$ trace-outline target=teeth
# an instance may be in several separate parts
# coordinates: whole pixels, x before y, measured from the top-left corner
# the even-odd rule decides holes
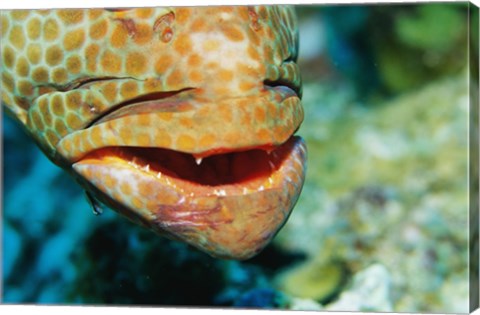
[[[197,165],[200,165],[202,162],[203,158],[199,157],[196,157],[195,160]]]
[[[156,176],[156,177],[160,179],[162,175],[159,171]]]
[[[133,157],[131,162],[130,163],[131,165],[137,169],[139,168],[138,161],[139,160],[135,157]]]
[[[223,190],[216,190],[215,188],[214,193],[215,195],[220,196],[226,196],[226,191],[222,189]]]
[[[264,185],[260,186],[259,191],[263,191],[264,190],[264,186],[262,186]]]
[[[276,166],[272,163],[274,162],[268,161],[271,169],[272,171],[275,167]]]
[[[150,166],[148,163],[144,168],[145,171],[149,172],[150,170]]]

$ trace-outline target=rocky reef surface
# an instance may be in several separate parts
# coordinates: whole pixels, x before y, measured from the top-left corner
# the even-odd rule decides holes
[[[308,174],[305,186],[294,213],[276,239],[276,243],[284,251],[296,250],[306,253],[308,258],[304,262],[277,276],[275,280],[279,289],[291,295],[323,302],[335,309],[375,311],[424,311],[451,312],[468,311],[468,116],[469,108],[467,75],[461,75],[433,83],[417,91],[399,97],[379,107],[367,108],[340,100],[330,90],[320,91],[318,86],[306,84],[305,112],[319,104],[330,114],[323,114],[321,110],[311,110],[300,131],[306,139],[309,150]],[[369,289],[366,283],[362,293],[359,277],[368,272],[378,283],[377,288]],[[365,293],[384,300],[370,304],[370,299],[359,299]],[[357,305],[356,299],[365,301],[366,305]],[[332,96],[331,104],[325,95]],[[373,292],[378,289],[381,293],[377,295]],[[372,271],[373,266],[380,266]]]

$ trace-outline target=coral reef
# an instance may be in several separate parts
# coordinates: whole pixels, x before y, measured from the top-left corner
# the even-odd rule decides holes
[[[371,312],[375,311],[382,312],[390,312],[393,310],[391,302],[391,280],[389,272],[383,265],[376,264],[369,267],[365,270],[359,271],[353,278],[351,288],[343,291],[338,300],[328,306],[326,310],[339,311],[366,311]]]
[[[276,244],[286,251],[293,249],[304,251],[309,257],[303,266],[292,268],[277,278],[288,277],[298,297],[320,300],[318,295],[310,292],[309,286],[294,285],[326,272],[331,264],[342,264],[353,275],[375,263],[381,264],[391,272],[392,291],[391,302],[394,311],[467,311],[468,302],[468,233],[468,183],[467,179],[468,159],[467,148],[468,92],[467,75],[463,74],[433,83],[415,93],[402,96],[374,110],[368,109],[346,102],[342,105],[338,103],[339,97],[332,98],[337,110],[329,116],[321,114],[307,116],[302,130],[310,150],[307,181],[295,211],[285,228],[277,235]],[[314,112],[321,99],[325,102],[328,91],[319,91],[318,86],[306,84],[305,91],[307,112]],[[454,304],[445,296],[445,289],[460,302]],[[323,103],[322,108],[334,106]]]

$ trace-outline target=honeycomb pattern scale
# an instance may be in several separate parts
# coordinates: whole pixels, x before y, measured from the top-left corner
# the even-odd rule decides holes
[[[1,11],[1,62],[2,102],[8,113],[21,123],[44,152],[54,163],[67,170],[99,202],[104,203],[133,220],[171,238],[180,239],[214,256],[241,259],[251,257],[265,246],[285,222],[297,199],[304,181],[306,150],[302,139],[293,135],[303,120],[301,101],[301,79],[297,64],[298,38],[297,24],[293,8],[288,6],[227,6],[223,7],[180,7],[30,10]],[[246,169],[242,159],[251,164]],[[258,223],[250,222],[253,218],[259,218]]]

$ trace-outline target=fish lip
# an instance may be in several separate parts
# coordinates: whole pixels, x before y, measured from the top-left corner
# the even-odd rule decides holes
[[[276,92],[277,93],[288,95],[288,97],[296,97],[301,98],[302,94],[301,85],[297,86],[291,81],[282,80],[272,81],[268,80],[264,80],[264,88],[267,90],[272,90]]]
[[[296,97],[300,99],[301,97],[297,91],[292,86],[288,85],[278,84],[280,85],[270,85],[266,84],[265,86],[264,84],[264,88],[269,91],[272,91],[277,94],[283,96],[284,100],[289,98],[292,97]]]

